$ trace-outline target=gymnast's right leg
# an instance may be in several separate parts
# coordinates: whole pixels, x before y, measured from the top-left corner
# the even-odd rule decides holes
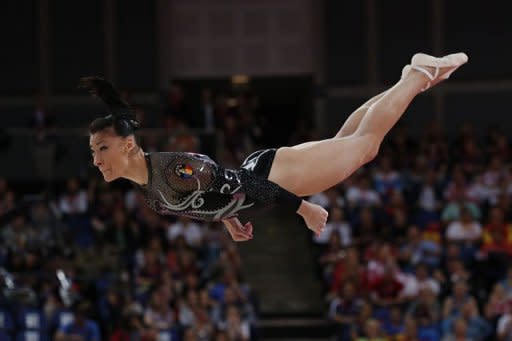
[[[360,111],[359,115],[354,116],[353,122],[357,123],[357,127],[353,133],[347,136],[312,142],[293,147],[280,148],[277,152],[269,175],[269,179],[284,188],[300,196],[308,196],[325,190],[339,183],[360,167],[374,158],[384,137],[403,114],[411,102],[418,94],[441,81],[463,64],[467,62],[467,56],[462,53],[439,58],[424,55],[420,58],[413,57],[412,63],[413,67],[405,68],[402,79],[391,88],[379,97],[375,99],[366,112]]]
[[[351,135],[355,132],[358,127],[360,122],[371,106],[374,103],[387,93],[385,91],[371,98],[353,112],[350,115],[345,121],[343,125],[334,137],[335,138],[345,137]],[[309,146],[319,141],[308,141],[292,147],[296,149],[301,149]]]
[[[357,129],[361,121],[368,111],[369,108],[377,101],[385,95],[388,91],[385,91],[373,97],[366,102],[352,113],[346,120],[341,128],[338,132],[333,138],[339,138],[349,136],[353,134]]]

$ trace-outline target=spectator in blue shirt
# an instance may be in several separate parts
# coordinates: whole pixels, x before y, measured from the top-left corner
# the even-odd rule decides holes
[[[87,318],[88,304],[84,302],[78,303],[73,311],[74,315],[74,318],[72,322],[59,328],[55,336],[55,341],[62,341],[67,340],[71,338],[78,340],[89,341],[100,341],[100,331],[97,322],[94,321]]]

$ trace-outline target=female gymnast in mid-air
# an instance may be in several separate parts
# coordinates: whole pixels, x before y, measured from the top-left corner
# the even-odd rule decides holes
[[[84,77],[79,84],[103,100],[109,109],[106,116],[95,119],[89,126],[90,142],[94,165],[98,168],[107,182],[123,177],[136,184],[143,193],[149,206],[158,213],[184,216],[206,221],[222,221],[235,241],[251,240],[253,227],[250,221],[243,224],[239,221],[239,212],[251,214],[271,205],[302,217],[307,227],[316,233],[320,233],[325,225],[328,215],[326,210],[301,198],[321,192],[339,183],[376,156],[383,139],[405,111],[416,95],[447,78],[469,59],[463,52],[439,58],[420,53],[413,56],[411,63],[403,68],[401,78],[397,83],[386,91],[372,98],[352,113],[335,136],[324,140],[307,142],[294,146],[256,151],[248,157],[238,169],[225,169],[207,156],[195,153],[177,152],[145,153],[136,141],[134,133],[139,126],[133,115],[129,105],[121,99],[118,93],[110,83],[98,77]]]

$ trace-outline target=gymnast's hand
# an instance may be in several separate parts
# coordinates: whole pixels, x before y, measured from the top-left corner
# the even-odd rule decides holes
[[[328,212],[322,207],[318,205],[310,203],[304,200],[303,200],[297,212],[298,214],[302,216],[308,228],[317,234],[320,234],[323,230],[323,229],[326,224],[328,216]]]
[[[237,217],[233,217],[231,218],[223,219],[222,221],[226,227],[233,240],[237,242],[242,241],[247,241],[253,238],[252,230],[253,232],[253,227],[251,222],[248,222],[243,226]]]

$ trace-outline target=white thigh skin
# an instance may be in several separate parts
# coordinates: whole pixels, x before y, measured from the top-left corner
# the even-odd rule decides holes
[[[277,150],[268,179],[276,183],[287,190],[299,196],[309,196],[323,191],[339,183],[349,176],[360,167],[374,158],[378,151],[380,142],[370,135],[356,136],[352,135],[344,138],[335,138],[312,142],[292,147],[284,147]]]

